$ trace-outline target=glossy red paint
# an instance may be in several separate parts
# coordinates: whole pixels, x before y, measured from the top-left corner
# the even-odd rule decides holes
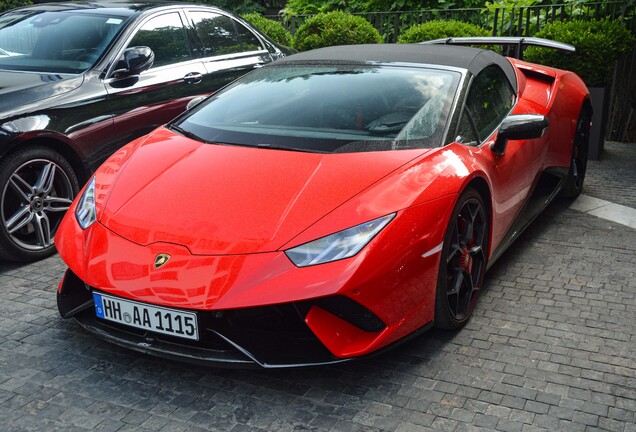
[[[194,255],[259,253],[275,251],[313,223],[361,191],[421,154],[422,150],[387,152],[380,158],[372,153],[339,154],[331,155],[206,144],[190,139],[160,128],[141,144],[127,163],[127,168],[136,174],[119,180],[111,189],[107,207],[101,221],[107,228],[136,243],[146,245],[157,242],[171,242],[185,245]],[[189,212],[178,211],[190,207],[194,210]],[[371,219],[385,215],[376,213]]]

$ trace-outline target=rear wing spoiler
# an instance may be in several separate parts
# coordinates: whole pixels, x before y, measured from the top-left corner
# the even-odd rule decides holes
[[[499,45],[503,47],[505,55],[523,60],[523,48],[526,46],[536,46],[566,51],[571,52],[575,52],[575,47],[571,45],[546,39],[533,37],[452,37],[421,42],[421,44],[441,44],[464,45]]]

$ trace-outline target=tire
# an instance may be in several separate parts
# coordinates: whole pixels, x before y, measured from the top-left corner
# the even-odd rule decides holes
[[[479,193],[473,189],[468,188],[460,196],[451,215],[445,236],[440,260],[435,305],[435,327],[450,330],[462,327],[469,319],[477,302],[482,286],[486,270],[488,254],[488,245],[490,236],[488,216],[482,199]]]
[[[582,192],[586,171],[588,159],[591,115],[590,110],[585,106],[581,109],[577,123],[572,148],[569,170],[566,178],[560,192],[560,197],[571,199],[578,197]]]
[[[0,166],[0,259],[22,262],[38,260],[53,254],[55,250],[53,240],[62,218],[79,190],[79,182],[70,164],[58,153],[46,147],[34,146],[21,151],[8,154],[1,159]]]

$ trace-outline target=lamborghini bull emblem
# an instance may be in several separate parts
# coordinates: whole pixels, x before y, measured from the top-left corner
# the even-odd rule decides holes
[[[157,269],[161,268],[163,266],[168,262],[171,257],[171,255],[162,253],[157,255],[154,261],[154,268]]]

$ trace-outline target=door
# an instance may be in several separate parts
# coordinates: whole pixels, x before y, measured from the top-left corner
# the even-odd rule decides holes
[[[496,65],[490,65],[482,70],[472,81],[467,97],[459,127],[459,134],[463,143],[480,147],[480,153],[491,168],[492,195],[494,216],[501,222],[493,227],[492,246],[497,245],[506,233],[517,216],[531,193],[533,184],[541,167],[546,148],[542,140],[510,140],[503,155],[498,155],[490,150],[490,145],[496,137],[496,131],[503,120],[512,110],[516,96],[503,70]]]
[[[195,56],[202,59],[206,71],[205,86],[211,88],[218,89],[257,67],[272,60],[270,54],[264,47],[260,39],[241,23],[229,16],[219,12],[193,9],[187,11],[188,24],[193,35],[193,46]]]
[[[148,46],[153,50],[155,57],[154,66],[139,75],[122,78],[112,77],[106,80],[107,88],[115,114],[115,128],[119,147],[136,138],[171,120],[184,110],[189,100],[198,95],[205,95],[212,90],[203,85],[206,70],[201,60],[195,58],[184,27],[181,12],[173,11],[151,17],[142,23],[130,40],[126,47]]]

